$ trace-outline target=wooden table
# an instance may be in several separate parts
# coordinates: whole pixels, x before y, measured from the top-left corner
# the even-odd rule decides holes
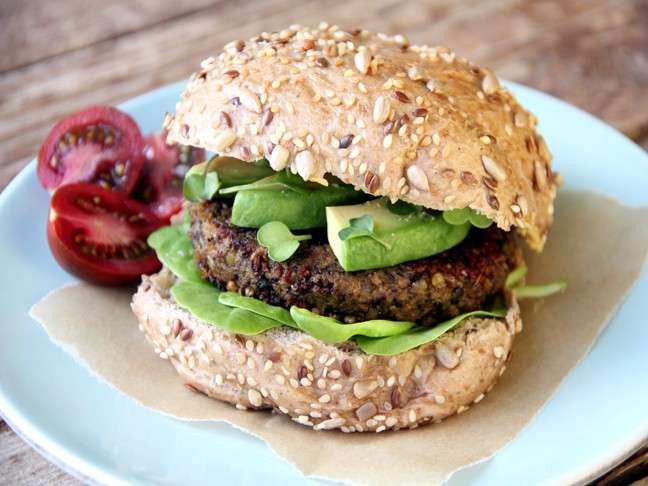
[[[495,68],[500,75],[556,95],[602,118],[648,149],[648,0],[562,0],[548,1],[492,0],[439,1],[359,0],[260,0],[253,2],[230,0],[152,0],[96,2],[85,0],[1,0],[0,5],[0,190],[34,155],[52,123],[72,111],[91,104],[114,104],[156,87],[187,77],[203,59],[229,40],[248,37],[264,30],[277,30],[294,22],[315,26],[322,18],[349,28],[358,26],[390,33],[406,33],[413,43],[446,44],[478,63]],[[75,480],[40,457],[0,421],[0,484],[79,484]],[[625,484],[648,476],[648,446],[599,480],[597,484]]]

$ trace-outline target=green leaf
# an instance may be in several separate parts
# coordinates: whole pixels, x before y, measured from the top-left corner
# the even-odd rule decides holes
[[[205,175],[204,181],[203,192],[203,196],[204,200],[211,200],[217,193],[221,186],[220,178],[218,172],[210,172]]]
[[[219,303],[230,307],[234,307],[250,311],[254,313],[274,320],[291,327],[297,327],[289,311],[281,307],[271,305],[252,297],[243,296],[234,292],[222,292],[219,296]]]
[[[523,279],[526,275],[528,271],[527,265],[522,265],[510,272],[506,279],[505,284],[506,289],[512,289],[516,287]]]
[[[514,288],[515,295],[518,299],[547,297],[556,293],[563,292],[567,287],[567,282],[564,278],[555,282],[541,285],[525,286]]]
[[[315,314],[305,309],[292,306],[290,310],[290,314],[294,320],[299,329],[324,342],[331,344],[335,344],[347,341],[352,337],[361,335],[375,337],[392,336],[405,332],[414,326],[414,322],[404,321],[373,320],[350,324],[344,324],[334,319],[327,317]]]
[[[301,178],[294,175],[287,171],[283,171],[271,175],[262,179],[247,183],[228,187],[220,190],[218,194],[227,195],[242,191],[251,190],[289,190],[303,194],[308,194],[308,189],[305,182]]]
[[[423,207],[419,206],[399,200],[394,203],[391,202],[388,198],[384,198],[385,205],[389,211],[397,215],[401,216],[405,216],[410,214],[414,214],[423,212]]]
[[[465,319],[472,316],[483,317],[503,317],[507,314],[505,309],[499,309],[491,311],[483,311],[479,310],[462,314],[442,323],[430,328],[415,328],[398,335],[380,338],[372,338],[360,336],[355,338],[358,345],[365,353],[384,356],[389,356],[396,355],[434,341],[442,335],[455,327]]]
[[[492,220],[483,215],[476,212],[472,209],[468,207],[464,208],[448,210],[443,212],[443,217],[446,222],[453,225],[460,225],[469,222],[474,226],[481,229],[487,228],[492,224]]]
[[[224,187],[250,184],[274,173],[265,159],[254,162],[245,162],[232,157],[218,156],[210,158],[210,160],[194,166],[186,173],[183,185],[183,194],[186,199],[195,202],[210,200]]]
[[[220,329],[230,332],[245,335],[256,335],[278,327],[282,327],[282,323],[258,314],[239,308],[233,308],[219,303],[219,296],[221,292],[209,284],[188,282],[182,281],[172,287],[171,293],[178,305],[188,311],[197,318]]]
[[[385,241],[377,236],[374,231],[374,222],[372,216],[366,214],[359,217],[350,219],[349,222],[349,226],[340,230],[338,234],[339,238],[343,241],[363,236],[370,237],[382,245],[387,249],[390,250],[391,246]]]
[[[204,200],[206,176],[205,172],[208,162],[205,162],[191,167],[185,176],[183,183],[183,194],[186,199],[193,202],[198,202]]]
[[[198,283],[203,282],[200,272],[193,258],[194,250],[190,240],[187,234],[187,228],[185,224],[182,225],[174,225],[161,228],[149,235],[147,243],[155,250],[160,261],[182,280]]]
[[[260,245],[267,248],[269,257],[274,261],[281,262],[286,260],[292,256],[298,249],[300,241],[310,239],[312,235],[294,235],[284,223],[277,221],[273,221],[263,225],[257,232],[257,239]]]

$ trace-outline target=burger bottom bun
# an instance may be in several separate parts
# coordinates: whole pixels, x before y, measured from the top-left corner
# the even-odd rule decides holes
[[[344,432],[379,432],[390,429],[413,428],[428,422],[439,422],[446,417],[464,412],[473,404],[482,400],[505,370],[514,336],[521,328],[519,308],[513,296],[507,296],[509,309],[505,318],[467,318],[461,324],[432,343],[391,357],[367,355],[350,343],[330,345],[291,328],[278,328],[256,336],[244,336],[222,331],[196,318],[176,304],[169,291],[176,279],[166,267],[159,274],[144,277],[132,302],[132,308],[139,321],[139,326],[160,357],[171,362],[187,386],[210,397],[230,403],[241,409],[272,409],[316,430],[340,429]]]

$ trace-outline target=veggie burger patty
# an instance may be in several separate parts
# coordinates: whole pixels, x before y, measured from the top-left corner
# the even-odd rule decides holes
[[[523,261],[521,251],[514,236],[493,226],[486,230],[473,230],[461,244],[438,255],[377,270],[345,272],[339,264],[323,234],[314,233],[312,240],[304,241],[295,255],[285,262],[273,262],[257,241],[256,230],[238,227],[230,224],[231,208],[226,200],[217,200],[213,202],[193,203],[188,207],[191,220],[190,233],[198,265],[204,278],[223,290],[236,291],[285,308],[295,305],[347,322],[374,319],[410,320],[426,327],[461,313],[483,308],[503,289],[506,276]]]

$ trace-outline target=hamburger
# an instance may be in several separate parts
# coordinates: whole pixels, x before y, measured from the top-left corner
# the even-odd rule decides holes
[[[479,68],[447,48],[410,45],[406,38],[321,25],[316,30],[296,26],[228,44],[218,56],[206,59],[192,76],[173,113],[164,118],[169,142],[213,151],[212,159],[191,169],[184,178],[184,215],[148,238],[165,267],[157,274],[144,277],[131,304],[142,330],[161,358],[169,360],[189,388],[242,409],[273,410],[315,430],[334,429],[356,432],[411,428],[461,413],[482,400],[506,369],[515,335],[522,329],[515,287],[525,273],[521,242],[541,252],[551,224],[558,177],[552,170],[549,150],[536,129],[537,119],[517,102],[490,70]]]

